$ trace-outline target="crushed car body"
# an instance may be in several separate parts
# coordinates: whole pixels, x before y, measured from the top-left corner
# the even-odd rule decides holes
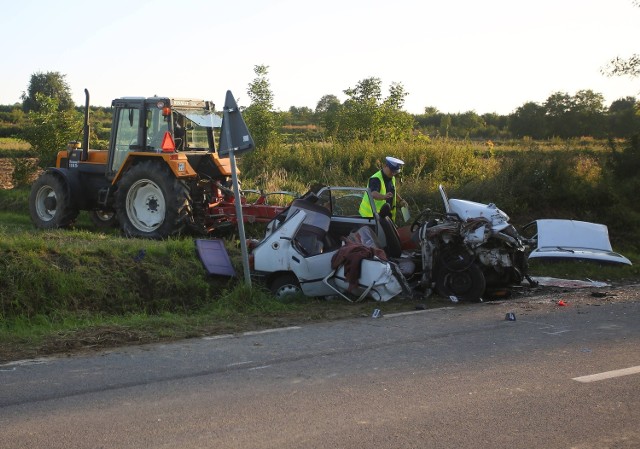
[[[308,296],[338,296],[353,302],[371,298],[377,301],[387,301],[395,297],[426,298],[435,292],[454,301],[479,301],[484,298],[506,296],[512,287],[522,284],[525,280],[532,286],[537,284],[527,271],[529,258],[554,257],[559,254],[630,264],[628,259],[612,251],[605,225],[567,220],[538,220],[526,226],[521,233],[510,222],[509,216],[495,205],[448,198],[444,188],[440,186],[444,213],[425,208],[408,227],[397,228],[390,217],[382,217],[374,212],[371,217],[360,216],[359,207],[364,195],[372,196],[367,188],[329,186],[304,194],[267,224],[264,239],[249,241],[251,276],[263,283],[278,297],[298,293]]]
[[[395,264],[388,260],[385,252],[375,245],[367,246],[355,241],[347,242],[343,238],[362,227],[379,229],[375,218],[347,217],[340,208],[339,201],[345,198],[349,199],[353,189],[335,190],[328,188],[318,195],[310,194],[293,201],[290,207],[268,224],[265,238],[251,245],[252,275],[266,283],[274,294],[279,297],[300,291],[307,296],[331,296],[338,295],[350,301],[358,301],[368,297],[378,301],[386,301],[402,293],[410,293],[405,281]],[[362,193],[354,195],[361,199]]]
[[[486,205],[463,200],[449,200],[441,187],[445,213],[436,213],[428,209],[419,214],[408,229],[398,229],[389,217],[382,217],[376,213],[369,217],[361,217],[358,211],[361,200],[368,189],[347,187],[324,187],[294,201],[291,206],[267,225],[265,238],[251,245],[252,275],[264,282],[276,296],[296,292],[309,296],[326,296],[339,295],[354,302],[369,297],[383,302],[397,296],[411,297],[429,296],[434,290],[443,296],[458,300],[477,301],[489,289],[520,283],[526,277],[527,243],[508,221],[508,216],[493,205]],[[354,265],[360,267],[355,280],[353,272]]]

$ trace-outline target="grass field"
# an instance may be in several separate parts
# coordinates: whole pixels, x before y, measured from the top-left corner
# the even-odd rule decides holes
[[[186,236],[165,241],[150,241],[124,238],[115,230],[107,233],[96,230],[83,212],[72,230],[36,231],[28,216],[28,187],[0,190],[0,361],[55,352],[190,337],[323,320],[369,315],[373,308],[383,308],[383,312],[414,310],[416,301],[350,304],[344,301],[298,298],[282,304],[257,284],[249,291],[240,279],[215,278],[207,276],[195,252],[194,237]],[[525,142],[497,143],[440,140],[403,143],[333,145],[329,143],[303,143],[257,151],[240,160],[244,187],[303,192],[313,183],[363,185],[387,154],[401,157],[407,163],[400,192],[409,200],[414,217],[424,207],[441,207],[436,185],[444,183],[452,197],[495,203],[519,226],[534,218],[571,218],[608,224],[614,248],[635,262],[633,267],[615,267],[576,263],[556,264],[532,264],[532,275],[624,282],[640,278],[640,212],[635,193],[639,187],[634,175],[616,177],[609,149],[602,142]],[[243,273],[237,236],[225,236],[225,245],[238,273]],[[438,307],[448,303],[436,297],[416,300],[428,307]],[[250,230],[258,238],[264,231],[258,226]]]

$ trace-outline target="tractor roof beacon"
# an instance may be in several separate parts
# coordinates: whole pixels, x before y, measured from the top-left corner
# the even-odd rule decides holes
[[[210,101],[161,97],[123,97],[112,101],[113,115],[108,150],[89,149],[89,92],[85,89],[86,100],[82,143],[71,142],[67,149],[58,153],[55,167],[48,168],[33,184],[29,200],[30,215],[36,227],[42,229],[64,228],[71,225],[80,211],[89,211],[93,222],[100,227],[119,225],[126,236],[162,239],[180,233],[186,228],[201,234],[206,234],[235,223],[235,200],[230,189],[231,166],[229,160],[218,155],[216,147],[216,129],[222,127],[222,119],[215,113],[215,105]],[[252,220],[267,222],[283,209],[279,207],[262,205],[252,212]]]

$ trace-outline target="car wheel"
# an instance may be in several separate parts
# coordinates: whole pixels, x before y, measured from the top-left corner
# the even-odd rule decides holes
[[[459,300],[466,301],[480,301],[486,288],[486,281],[481,269],[476,264],[472,264],[464,270],[460,271],[455,271],[443,266],[437,271],[436,280],[436,290],[442,296],[448,298],[453,296]]]
[[[298,279],[293,273],[287,273],[275,277],[271,282],[269,286],[270,290],[276,298],[281,299],[293,296],[300,295],[302,292]]]

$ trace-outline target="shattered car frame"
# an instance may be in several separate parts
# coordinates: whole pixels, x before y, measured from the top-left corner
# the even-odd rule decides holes
[[[292,202],[291,206],[268,224],[265,238],[251,245],[252,275],[265,283],[277,297],[299,292],[307,296],[331,296],[338,295],[350,301],[359,301],[367,297],[380,301],[386,301],[401,293],[410,294],[406,281],[399,272],[397,265],[388,260],[385,252],[372,253],[358,261],[359,276],[356,283],[349,281],[348,263],[335,265],[336,256],[345,246],[345,240],[351,235],[361,235],[359,242],[351,241],[359,247],[380,248],[379,239],[388,247],[388,241],[393,240],[392,246],[401,248],[396,234],[388,237],[383,232],[393,230],[388,220],[381,220],[379,216],[363,217],[359,215],[358,208],[364,194],[370,192],[366,189],[342,187],[325,187],[316,194],[310,193]],[[369,241],[370,245],[361,245],[363,238]]]
[[[494,204],[484,204],[466,200],[448,198],[442,186],[439,186],[445,212],[437,212],[425,208],[409,226],[398,229],[389,217],[382,217],[374,212],[372,217],[360,217],[359,206],[365,193],[372,202],[369,189],[349,187],[323,187],[314,193],[310,192],[297,200],[267,225],[265,238],[250,244],[253,276],[266,284],[276,296],[299,292],[307,296],[342,296],[352,302],[369,297],[382,302],[395,296],[427,297],[434,292],[453,301],[480,301],[483,297],[507,295],[511,287],[527,280],[531,286],[537,284],[528,274],[528,257],[552,257],[557,253],[574,256],[585,255],[584,246],[568,239],[575,233],[575,227],[591,230],[591,240],[595,232],[597,243],[588,251],[593,259],[629,262],[624,257],[612,252],[605,226],[567,220],[538,220],[533,236],[525,237],[509,221],[509,216]],[[357,285],[349,281],[345,266],[334,266],[335,255],[346,246],[348,251],[356,247],[365,247],[383,250],[382,258],[377,252],[363,260]],[[569,234],[557,231],[569,226]],[[560,245],[562,239],[571,245]]]

